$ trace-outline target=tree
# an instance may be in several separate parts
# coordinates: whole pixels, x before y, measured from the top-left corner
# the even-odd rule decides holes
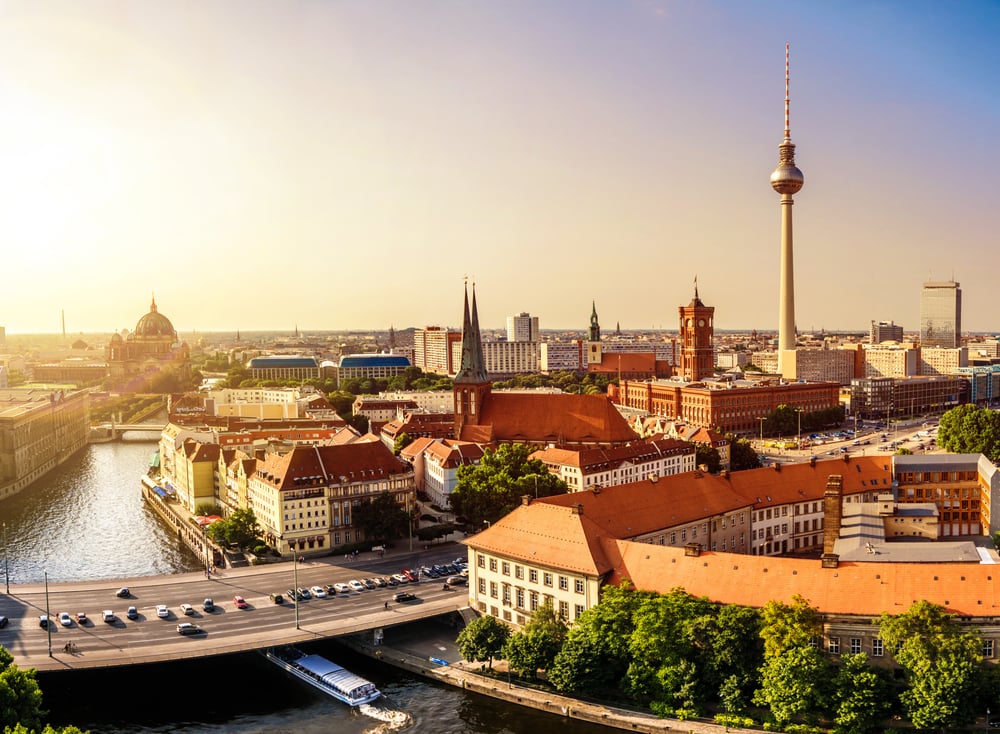
[[[508,626],[494,617],[490,616],[482,616],[472,621],[459,634],[457,639],[458,651],[466,661],[488,662],[491,670],[494,657],[498,656],[510,636],[510,630]]]
[[[520,503],[522,495],[544,497],[567,492],[566,485],[562,480],[548,472],[542,461],[527,459],[533,449],[525,444],[503,444],[497,450],[487,449],[478,465],[466,465],[459,468],[457,484],[449,499],[455,513],[466,518],[469,524],[479,529],[485,522],[495,522],[512,510]]]
[[[721,458],[717,449],[708,444],[700,443],[695,443],[695,449],[696,465],[700,467],[704,465],[709,473],[716,474],[719,472],[721,465]]]
[[[760,634],[764,642],[764,661],[760,671],[760,685],[754,695],[754,703],[768,707],[778,724],[783,726],[796,716],[817,713],[824,707],[823,685],[827,678],[829,665],[818,648],[812,644],[823,632],[819,612],[800,596],[795,594],[790,605],[774,601],[768,602],[761,611],[762,626]]]
[[[354,525],[363,531],[365,539],[392,540],[408,535],[408,516],[405,508],[400,505],[395,496],[386,491],[374,497],[368,502],[363,501],[353,508],[352,517]]]
[[[841,664],[833,681],[832,702],[837,734],[864,734],[872,729],[888,713],[889,707],[887,699],[888,687],[884,678],[869,665],[867,656],[864,652],[856,654],[845,654],[841,660]]]
[[[972,404],[966,404],[946,411],[939,422],[938,444],[952,453],[981,453],[994,462],[1000,461],[1000,413],[986,408],[980,408]]]
[[[635,629],[635,615],[644,600],[654,595],[649,592],[638,592],[627,582],[618,586],[604,587],[599,604],[586,610],[575,622],[547,674],[547,678],[558,690],[594,694],[600,694],[620,689],[631,659],[629,641]]]
[[[510,667],[517,672],[519,676],[534,679],[539,669],[548,669],[552,664],[566,637],[567,627],[565,623],[555,612],[551,603],[547,603],[535,610],[525,625],[508,639],[501,653],[503,658],[507,660]]]
[[[37,682],[35,669],[21,670],[13,661],[13,657],[7,649],[0,647],[0,726],[5,728],[21,725],[32,730],[40,726],[45,712],[42,709],[42,692]]]
[[[704,670],[703,675],[708,690],[716,692],[729,713],[742,712],[747,708],[757,681],[757,673],[763,661],[763,641],[761,637],[761,616],[758,610],[737,605],[723,605],[715,610],[715,614],[705,615],[693,622],[693,635],[704,659]]]
[[[255,514],[251,508],[245,508],[234,511],[229,517],[211,524],[206,529],[206,534],[213,540],[221,545],[234,545],[243,550],[248,550],[257,545],[260,534],[260,528],[256,520]]]
[[[412,440],[408,433],[402,432],[395,437],[393,448],[393,453],[398,456],[403,449],[411,443]]]
[[[883,614],[878,621],[881,636],[888,650],[895,650],[894,657],[906,674],[908,686],[900,698],[914,726],[921,728],[956,728],[971,720],[978,677],[981,671],[981,641],[977,635],[964,629],[943,607],[923,600],[914,603],[905,613],[897,615]]]
[[[738,437],[733,434],[727,434],[726,437],[730,442],[730,469],[733,471],[740,471],[750,469],[760,468],[761,464],[757,452],[747,439]]]

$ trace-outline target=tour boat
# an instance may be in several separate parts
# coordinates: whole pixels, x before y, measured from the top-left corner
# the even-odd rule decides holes
[[[380,691],[369,681],[318,655],[308,654],[292,646],[266,648],[265,656],[275,664],[321,691],[351,706],[356,706],[372,702],[381,696]]]

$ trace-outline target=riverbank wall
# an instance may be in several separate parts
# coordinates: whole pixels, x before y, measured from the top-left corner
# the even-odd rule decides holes
[[[431,656],[423,657],[403,648],[384,644],[374,645],[372,634],[343,637],[337,641],[356,652],[416,675],[515,705],[524,706],[570,720],[577,720],[618,730],[654,734],[661,732],[687,732],[691,734],[719,734],[723,732],[750,733],[758,730],[723,727],[709,722],[659,718],[653,714],[585,701],[547,691],[522,686],[481,674],[479,665],[462,661],[450,663]],[[429,625],[423,624],[420,629],[426,630]],[[453,639],[447,642],[454,645]]]

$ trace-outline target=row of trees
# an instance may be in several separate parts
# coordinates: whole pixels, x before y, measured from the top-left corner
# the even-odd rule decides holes
[[[987,408],[981,408],[970,403],[949,410],[941,417],[937,441],[940,446],[953,453],[981,453],[994,463],[1000,462],[1000,412]]]
[[[517,375],[505,380],[495,382],[493,386],[497,389],[515,389],[549,387],[554,387],[568,393],[599,394],[606,393],[608,385],[612,383],[617,383],[617,379],[604,374],[581,373],[572,371],[554,371],[548,374],[536,373]]]
[[[766,416],[763,422],[762,431],[765,436],[794,436],[800,431],[804,433],[842,425],[845,419],[845,407],[841,405],[816,411],[799,413],[794,407],[782,404]]]
[[[533,681],[541,668],[555,690],[618,702],[624,696],[631,702],[646,705],[658,715],[687,719],[718,710],[720,723],[749,726],[751,715],[765,719],[770,728],[784,729],[793,722],[824,723],[842,734],[860,734],[875,730],[890,712],[905,715],[917,728],[944,729],[966,725],[1000,693],[1000,675],[982,662],[982,640],[939,606],[917,601],[907,612],[876,619],[886,653],[892,651],[901,673],[871,665],[865,653],[844,654],[836,662],[822,651],[822,619],[818,611],[797,595],[790,604],[773,601],[761,609],[716,604],[676,589],[665,595],[638,591],[626,584],[604,589],[600,604],[586,611],[569,630],[548,605],[539,608],[517,633],[495,617],[482,616],[463,629],[458,638],[459,651],[466,660],[493,663],[494,658],[507,659],[510,671]]]

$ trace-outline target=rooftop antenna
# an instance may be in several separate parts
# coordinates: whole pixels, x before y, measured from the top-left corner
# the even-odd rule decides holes
[[[786,42],[785,75],[784,121],[784,142],[790,142],[790,109],[789,86],[789,43]]]

